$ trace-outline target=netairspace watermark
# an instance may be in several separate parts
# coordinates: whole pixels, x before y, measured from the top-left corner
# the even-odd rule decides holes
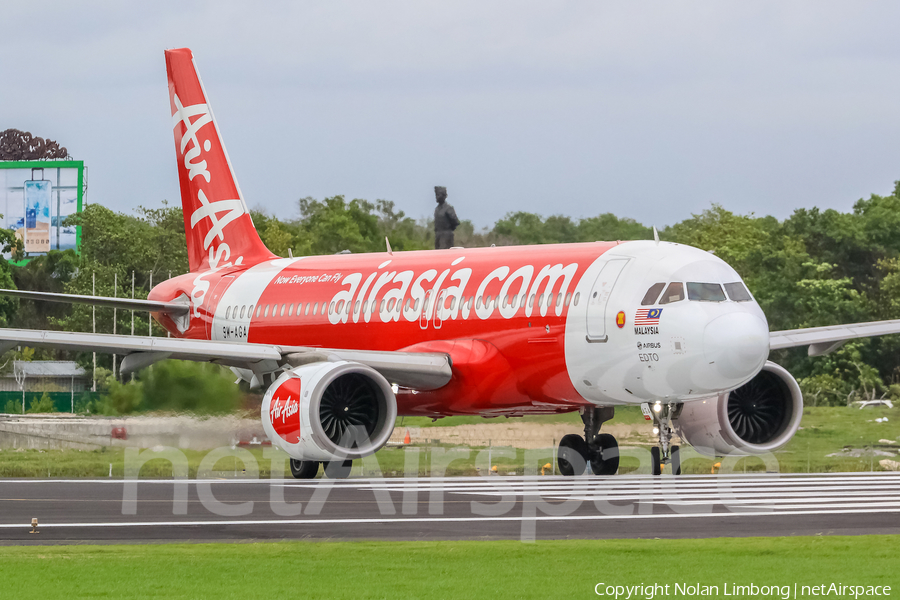
[[[579,511],[611,516],[650,515],[664,509],[673,514],[711,514],[716,506],[734,512],[747,513],[746,490],[739,478],[719,477],[712,494],[698,501],[693,493],[677,486],[672,475],[653,478],[606,477],[602,486],[592,477],[555,478],[542,476],[549,460],[556,460],[552,449],[524,450],[524,478],[509,479],[492,473],[491,468],[498,459],[517,460],[515,448],[489,448],[481,449],[432,447],[429,452],[428,477],[421,477],[423,448],[409,446],[403,450],[403,478],[386,477],[375,454],[353,462],[365,473],[365,486],[373,495],[379,516],[437,517],[445,515],[445,495],[449,493],[455,504],[459,502],[458,488],[464,480],[444,478],[455,461],[470,461],[474,452],[474,464],[481,476],[476,500],[469,502],[469,516],[504,519],[521,522],[520,540],[532,543],[537,537],[537,522],[572,515]],[[289,455],[275,448],[265,448],[262,453],[276,479],[260,479],[260,466],[257,455],[242,447],[221,447],[208,452],[198,466],[195,480],[189,479],[189,459],[182,450],[170,447],[158,447],[146,450],[130,447],[125,450],[125,479],[122,508],[122,515],[137,515],[139,506],[139,478],[143,465],[152,460],[165,460],[172,465],[173,485],[172,515],[188,515],[190,490],[196,488],[196,498],[206,512],[222,517],[259,516],[266,510],[279,517],[319,516],[327,513],[329,496],[343,480],[326,478],[311,480],[283,479],[280,474],[288,471]],[[232,471],[215,470],[224,458],[229,464],[243,463],[233,471],[234,477],[269,485],[268,502],[257,508],[251,500],[223,500],[222,478],[231,479]],[[652,455],[646,449],[619,447],[620,456],[636,458],[639,471],[650,472]],[[773,455],[760,455],[754,459],[762,462],[771,477],[777,478],[778,462]],[[731,473],[741,456],[723,458],[720,474]],[[610,593],[599,587],[602,594],[624,599],[629,596],[616,591],[628,586],[613,586]],[[755,506],[754,512],[774,512],[774,506]],[[586,464],[573,465],[578,473],[589,472]],[[690,458],[695,450],[685,448],[682,460]],[[297,492],[298,485],[308,492]]]
[[[858,598],[891,596],[891,586],[849,584],[832,582],[809,585],[796,583],[783,585],[773,584],[760,585],[754,584],[724,583],[720,584],[682,583],[623,585],[600,582],[595,585],[594,591],[597,596],[603,596],[623,600],[640,599],[651,600],[655,598],[671,596],[678,597],[741,597],[793,599],[804,597],[827,597]]]

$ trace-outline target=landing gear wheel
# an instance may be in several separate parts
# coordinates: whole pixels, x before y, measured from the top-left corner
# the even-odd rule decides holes
[[[596,443],[598,447],[597,452],[591,452],[591,466],[592,472],[596,475],[613,475],[617,472],[619,465],[619,453],[617,441],[611,434],[599,434],[596,439]]]
[[[343,461],[329,461],[324,463],[325,468],[324,471],[326,476],[330,479],[345,479],[349,477],[352,467],[352,460],[345,460]]]
[[[673,475],[681,475],[681,470],[680,455],[679,446],[676,445],[671,447],[670,452],[670,463]]]
[[[661,452],[659,447],[651,447],[651,469],[652,475],[661,475]]]
[[[294,478],[301,479],[314,479],[318,473],[319,467],[319,461],[306,461],[291,459],[290,462],[290,470]]]
[[[563,437],[559,445],[557,461],[560,473],[565,476],[581,475],[584,471],[589,454],[589,449],[586,440],[577,434],[568,434]]]

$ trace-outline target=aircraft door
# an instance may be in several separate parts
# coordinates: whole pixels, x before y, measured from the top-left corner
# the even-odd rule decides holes
[[[608,337],[606,328],[607,320],[607,311],[609,299],[616,282],[629,259],[611,259],[602,268],[589,294],[587,307],[586,320],[587,342],[602,343],[607,341]]]

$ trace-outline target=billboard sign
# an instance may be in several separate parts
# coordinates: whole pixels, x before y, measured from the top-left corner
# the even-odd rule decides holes
[[[13,231],[17,237],[23,241],[26,260],[53,250],[80,249],[80,226],[66,225],[65,221],[68,216],[81,212],[84,192],[84,161],[56,160],[40,161],[0,161],[0,227]]]

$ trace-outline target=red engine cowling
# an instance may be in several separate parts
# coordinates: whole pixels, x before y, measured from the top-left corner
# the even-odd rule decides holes
[[[802,393],[796,381],[788,371],[775,363],[767,362],[761,371],[747,383],[732,391],[715,397],[685,403],[675,425],[680,436],[700,453],[708,456],[747,455],[763,454],[780,448],[790,440],[799,427],[803,409]]]
[[[352,460],[373,454],[387,442],[393,430],[397,414],[396,399],[390,385],[382,375],[368,366],[352,362],[340,361],[336,362],[321,362],[304,365],[282,374],[267,391],[262,401],[261,417],[264,430],[271,441],[295,459],[321,461]]]

